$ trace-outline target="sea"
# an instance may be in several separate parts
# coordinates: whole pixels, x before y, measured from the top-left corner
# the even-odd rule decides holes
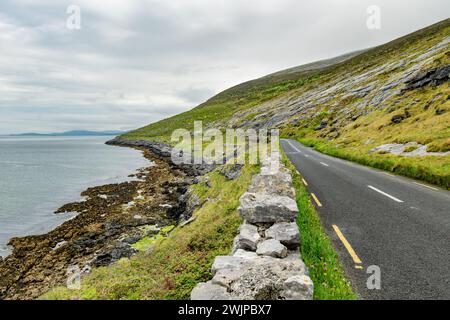
[[[134,149],[105,145],[106,141],[113,138],[104,136],[64,137],[22,136],[0,136],[0,256],[7,256],[11,251],[7,244],[11,237],[43,234],[53,229],[65,221],[73,217],[76,213],[58,214],[53,213],[61,206],[70,202],[81,200],[80,193],[89,187],[132,180],[128,177],[140,168],[150,166],[151,162],[145,159],[140,151]]]

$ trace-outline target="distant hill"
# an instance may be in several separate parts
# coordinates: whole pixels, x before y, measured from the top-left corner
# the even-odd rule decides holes
[[[97,131],[77,130],[74,130],[70,131],[55,133],[36,133],[32,132],[28,133],[14,134],[10,136],[114,136],[126,133],[125,131]]]

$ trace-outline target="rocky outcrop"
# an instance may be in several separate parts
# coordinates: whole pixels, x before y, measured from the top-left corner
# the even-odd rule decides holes
[[[282,127],[287,126],[309,128],[314,129],[317,136],[334,140],[339,136],[339,131],[358,119],[375,111],[381,111],[391,107],[397,108],[396,104],[407,96],[415,90],[421,88],[442,86],[449,82],[450,76],[450,65],[444,64],[438,67],[430,68],[448,48],[450,41],[448,36],[428,46],[413,48],[398,54],[393,58],[372,63],[363,68],[356,68],[342,69],[338,72],[331,72],[332,76],[325,78],[317,83],[301,90],[288,92],[277,97],[264,102],[254,107],[236,112],[230,120],[224,120],[224,127],[251,128],[256,129]],[[395,116],[392,123],[399,123],[404,120],[405,116]],[[436,115],[442,114],[445,110],[438,109]],[[325,112],[327,117],[322,117]]]
[[[314,286],[308,275],[307,269],[299,254],[300,240],[300,233],[295,221],[298,211],[295,199],[295,191],[292,184],[292,178],[287,169],[281,166],[275,171],[273,165],[278,159],[268,159],[262,163],[261,173],[253,178],[252,183],[247,192],[241,197],[238,211],[245,221],[239,229],[239,233],[235,238],[231,256],[217,256],[214,261],[211,270],[214,276],[210,281],[198,284],[191,293],[191,300],[310,300],[313,296]]]
[[[427,86],[437,86],[446,82],[450,80],[450,65],[446,65],[439,68],[435,68],[428,70],[423,71],[407,81],[406,80],[406,85],[402,92],[421,88]]]
[[[385,144],[372,149],[368,152],[373,153],[388,153],[396,155],[409,156],[407,157],[418,156],[442,156],[449,155],[450,152],[427,152],[427,145],[418,144],[417,142],[409,142],[405,144],[398,144],[394,143],[390,144]]]
[[[223,175],[226,179],[230,180],[234,180],[238,178],[241,174],[241,173],[243,166],[242,164],[233,164],[231,165],[224,165],[220,171],[220,174]]]

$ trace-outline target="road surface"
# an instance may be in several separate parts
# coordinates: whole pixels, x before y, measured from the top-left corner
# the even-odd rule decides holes
[[[358,294],[364,299],[450,299],[450,192],[418,181],[394,175],[322,154],[293,140],[282,140],[281,144],[288,157],[303,177],[321,219],[322,223],[338,252],[347,274]],[[372,266],[378,266],[380,271],[381,289],[368,289],[367,284],[368,279],[372,288],[378,284],[373,276],[377,274],[377,268]]]

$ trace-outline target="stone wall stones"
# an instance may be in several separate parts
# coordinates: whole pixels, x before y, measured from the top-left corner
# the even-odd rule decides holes
[[[298,213],[298,209],[295,199],[295,191],[289,171],[284,166],[273,166],[277,159],[268,159],[262,162],[261,173],[253,177],[252,183],[247,192],[241,197],[238,211],[245,221],[238,230],[239,234],[235,238],[231,256],[217,256],[212,266],[213,279],[207,282],[198,284],[191,292],[191,299],[198,300],[312,300],[314,287],[299,253],[300,241],[300,232],[295,221]]]

